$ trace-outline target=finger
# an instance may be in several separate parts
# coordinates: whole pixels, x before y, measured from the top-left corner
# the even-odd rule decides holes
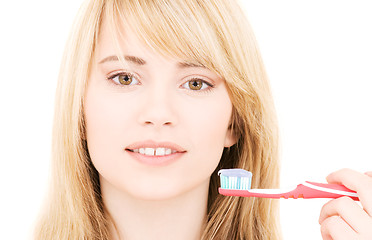
[[[323,239],[330,240],[335,239],[340,240],[344,240],[357,239],[357,233],[352,229],[350,227],[341,217],[337,216],[331,216],[323,221],[321,225],[321,234]]]
[[[372,177],[372,171],[369,171],[365,173],[367,176]]]
[[[357,192],[360,201],[363,206],[364,210],[372,217],[372,178],[366,175],[350,169],[343,169],[330,174],[327,178],[328,183],[336,183],[345,185],[348,188]]]
[[[324,205],[321,211],[319,219],[319,223],[322,224],[324,220],[330,217],[335,216],[341,216],[348,225],[354,230],[358,233],[365,232],[369,231],[366,228],[366,223],[370,222],[372,223],[371,219],[367,213],[354,201],[348,197],[340,197],[342,198],[335,199],[330,201]]]

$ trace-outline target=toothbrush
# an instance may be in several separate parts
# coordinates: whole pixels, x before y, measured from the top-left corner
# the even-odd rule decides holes
[[[242,169],[223,169],[218,172],[218,176],[220,174],[221,186],[219,189],[219,193],[226,196],[256,197],[265,198],[272,198],[276,199],[283,198],[287,199],[291,198],[295,199],[300,198],[308,199],[315,198],[336,198],[344,196],[348,196],[354,200],[359,201],[358,194],[342,185],[336,184],[328,184],[311,182],[307,181],[297,185],[297,188],[285,190],[283,189],[251,189],[251,183],[252,173]]]

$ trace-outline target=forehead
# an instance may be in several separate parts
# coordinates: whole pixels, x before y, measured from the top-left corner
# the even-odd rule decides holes
[[[104,19],[100,28],[95,52],[96,60],[100,63],[111,61],[118,61],[118,55],[124,56],[124,60],[141,65],[145,65],[147,61],[159,61],[159,57],[164,61],[170,61],[177,62],[179,68],[195,67],[200,68],[207,68],[196,59],[194,59],[170,56],[165,54],[161,54],[144,42],[138,36],[138,32],[134,31],[129,25],[125,27],[121,26],[116,30],[113,30],[113,27],[109,25],[107,19]],[[113,31],[117,31],[115,36]]]
[[[118,33],[114,34],[116,30],[111,26],[108,23],[107,19],[105,17],[100,27],[96,49],[97,55],[102,57],[105,55],[109,54],[113,55],[118,54],[118,51],[125,52],[130,54],[130,50],[131,51],[135,50],[137,54],[143,53],[150,50],[142,43],[133,30],[129,27],[119,26]]]
[[[221,59],[220,57],[216,57],[219,47],[214,46],[218,40],[211,42],[204,38],[212,34],[199,33],[200,27],[196,28],[192,25],[187,25],[187,29],[178,25],[178,21],[182,22],[187,20],[174,20],[175,14],[166,13],[162,16],[153,17],[154,12],[148,11],[146,16],[139,15],[132,11],[127,11],[125,7],[107,11],[102,14],[102,19],[98,33],[95,52],[95,55],[102,56],[102,52],[120,54],[124,52],[131,51],[135,49],[137,53],[150,52],[160,55],[164,58],[169,58],[194,64],[195,65],[202,66],[220,73],[217,68],[220,64],[215,64],[217,59]]]

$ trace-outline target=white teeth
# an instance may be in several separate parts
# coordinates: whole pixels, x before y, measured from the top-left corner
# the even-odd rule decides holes
[[[142,154],[150,156],[160,156],[169,155],[178,151],[167,148],[140,148],[138,149],[134,149],[132,150],[133,152]]]
[[[157,148],[156,151],[156,156],[161,156],[165,155],[165,148]]]
[[[151,148],[145,148],[145,155],[154,155],[155,151],[155,149]]]

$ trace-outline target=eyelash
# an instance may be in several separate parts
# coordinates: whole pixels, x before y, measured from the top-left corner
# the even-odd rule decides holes
[[[130,78],[135,78],[139,83],[139,81],[136,75],[128,72],[117,72],[108,76],[107,79],[110,83],[121,88],[125,88],[133,85],[125,85],[116,83],[113,79],[119,76],[127,76]],[[202,83],[207,85],[207,88],[200,90],[196,90],[186,89],[191,91],[194,92],[208,92],[212,90],[215,86],[211,83],[201,78],[197,78],[195,77],[190,79],[181,85],[182,86],[191,81],[202,81]]]
[[[188,90],[189,90],[194,93],[207,93],[211,91],[214,87],[214,85],[205,80],[202,80],[204,79],[193,77],[195,78],[192,78],[187,81],[180,86],[183,86],[192,81],[200,81],[204,84],[208,86],[204,89],[196,90],[192,90],[189,88],[184,88]]]
[[[107,81],[108,79],[110,83],[116,85],[114,86],[124,87],[128,87],[128,85],[124,85],[116,83],[113,79],[120,76],[128,76],[129,78],[133,78],[137,79],[137,76],[133,74],[126,72],[117,72],[112,74],[107,77]]]

